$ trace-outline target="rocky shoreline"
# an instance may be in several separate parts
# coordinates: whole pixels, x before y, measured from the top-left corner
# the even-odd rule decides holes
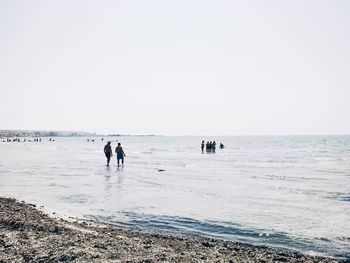
[[[255,246],[243,243],[226,241],[214,239],[153,232],[146,232],[109,226],[95,226],[84,223],[74,222],[53,218],[36,209],[35,205],[19,202],[14,199],[0,197],[0,263],[15,262],[133,262],[229,262],[275,262],[346,262],[329,258],[308,256],[294,251],[260,246]]]

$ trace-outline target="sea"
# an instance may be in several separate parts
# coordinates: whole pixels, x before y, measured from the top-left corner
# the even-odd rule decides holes
[[[43,206],[45,211],[66,218],[72,217],[96,223],[104,223],[144,230],[160,231],[203,236],[267,246],[293,249],[307,254],[350,259],[350,136],[178,136],[119,136],[109,137],[55,137],[53,142],[43,137],[41,142],[30,142],[28,137],[26,142],[0,142],[0,195],[10,197]],[[103,151],[106,141],[111,141],[113,150],[120,141],[126,155],[124,166],[117,167],[114,155],[108,168]],[[216,153],[201,151],[201,140],[217,142]],[[219,143],[225,144],[224,150],[218,147]]]

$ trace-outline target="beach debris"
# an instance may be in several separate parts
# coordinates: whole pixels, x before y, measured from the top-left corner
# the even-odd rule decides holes
[[[206,247],[214,247],[214,245],[212,243],[208,242],[203,242],[202,245]]]

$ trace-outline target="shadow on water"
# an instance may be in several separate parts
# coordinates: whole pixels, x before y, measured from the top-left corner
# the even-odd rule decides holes
[[[326,239],[322,239],[295,237],[289,235],[281,232],[273,232],[268,230],[247,228],[239,224],[221,221],[205,221],[183,217],[150,215],[124,211],[115,213],[113,216],[102,216],[88,215],[84,217],[93,222],[112,224],[124,227],[128,227],[143,230],[152,230],[184,234],[212,237],[225,240],[246,242],[255,245],[265,245],[275,247],[293,249],[303,253],[330,256],[340,258],[350,259],[350,254],[345,248],[341,249],[337,246],[333,245],[331,240]],[[121,218],[127,218],[126,222],[119,219]]]

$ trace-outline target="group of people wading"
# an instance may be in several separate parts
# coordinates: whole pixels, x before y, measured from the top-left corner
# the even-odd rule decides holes
[[[206,144],[204,140],[203,140],[201,144],[201,149],[203,153],[204,151],[204,147],[206,151],[207,152],[215,152],[216,148],[216,142],[214,141],[207,141],[207,142]],[[222,149],[224,148],[224,146],[221,142],[219,148]]]
[[[117,165],[119,168],[120,164],[120,160],[121,162],[121,164],[124,165],[124,157],[126,157],[122,147],[121,148],[121,143],[118,142],[117,146],[115,149],[116,156],[117,160]],[[201,144],[201,149],[204,154],[204,147],[206,151],[207,152],[211,152],[215,153],[216,147],[216,142],[214,141],[207,141],[207,143],[203,140]],[[104,153],[107,159],[107,166],[109,166],[110,160],[113,155],[113,153],[111,145],[111,141],[108,141],[106,145],[104,147]],[[219,146],[221,150],[222,148],[223,150],[224,146],[221,142]]]
[[[117,165],[119,168],[120,164],[120,159],[123,166],[124,162],[124,157],[126,157],[125,153],[124,152],[122,146],[121,148],[121,143],[118,143],[117,148],[116,146],[115,151],[117,159]],[[109,140],[106,145],[104,147],[104,152],[107,159],[107,166],[109,166],[110,160],[110,159],[113,155],[111,144],[111,143]]]

